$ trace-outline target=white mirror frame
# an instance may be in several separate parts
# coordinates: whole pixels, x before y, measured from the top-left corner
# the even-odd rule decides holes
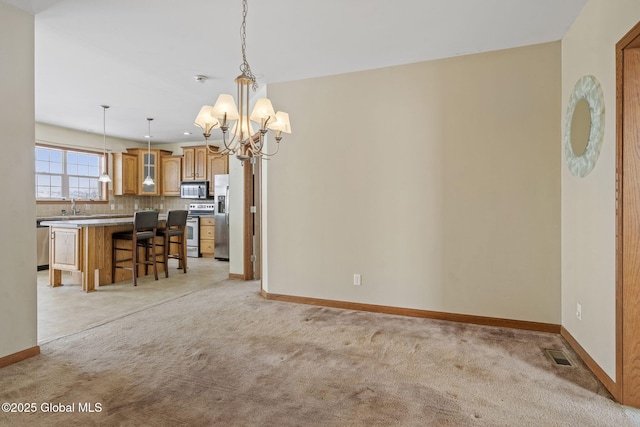
[[[588,175],[594,167],[599,156],[600,150],[602,143],[604,131],[604,99],[601,87],[595,77],[591,76],[583,76],[576,84],[570,98],[565,121],[563,144],[565,156],[565,160],[570,171],[575,176],[580,177],[584,177]],[[581,99],[585,99],[589,105],[591,124],[588,142],[583,154],[579,156],[574,155],[571,143],[571,126],[574,112],[577,104]]]

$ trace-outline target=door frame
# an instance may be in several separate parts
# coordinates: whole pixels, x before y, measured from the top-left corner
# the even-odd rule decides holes
[[[629,262],[625,262],[625,244],[633,235],[637,236],[640,231],[640,226],[634,226],[624,227],[624,216],[625,208],[635,215],[640,214],[640,203],[632,204],[632,199],[625,204],[623,194],[628,190],[640,194],[640,180],[631,178],[630,173],[625,176],[624,157],[625,111],[624,105],[625,85],[624,61],[625,49],[640,49],[640,21],[616,44],[616,175],[615,190],[616,204],[615,209],[616,225],[616,274],[616,380],[614,389],[610,390],[618,402],[628,405],[640,407],[640,391],[631,395],[630,389],[640,389],[640,378],[628,364],[628,360],[633,358],[634,353],[637,360],[640,355],[639,345],[640,337],[629,337],[629,329],[627,319],[637,317],[638,309],[631,311],[631,307],[627,300],[631,298],[630,293],[632,283],[640,283],[640,271],[634,271]],[[634,169],[640,169],[640,158],[634,162]],[[638,302],[640,297],[636,296],[634,300]],[[640,105],[637,110],[640,114]]]
[[[262,181],[261,177],[262,173],[262,159],[259,157],[253,157],[251,161],[246,161],[243,163],[244,185],[244,199],[243,208],[244,212],[243,243],[243,280],[254,280],[261,279],[262,274],[261,243],[261,215]]]

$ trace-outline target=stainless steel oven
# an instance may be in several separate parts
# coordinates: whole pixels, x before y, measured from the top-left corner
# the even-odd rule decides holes
[[[187,257],[199,257],[200,253],[199,246],[199,217],[195,216],[188,216],[186,225],[187,241]]]
[[[187,257],[200,257],[199,221],[200,220],[199,215],[213,215],[215,211],[215,200],[201,200],[203,201],[194,202],[189,205],[189,213],[186,226],[187,236]]]

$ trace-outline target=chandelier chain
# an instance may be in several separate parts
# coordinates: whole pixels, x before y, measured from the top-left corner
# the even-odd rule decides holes
[[[243,0],[243,9],[241,31],[241,43],[243,62],[240,68],[241,72],[252,80],[253,84],[252,85],[253,91],[257,90],[258,86],[255,76],[251,70],[250,66],[246,58],[246,18],[248,10],[247,0]]]

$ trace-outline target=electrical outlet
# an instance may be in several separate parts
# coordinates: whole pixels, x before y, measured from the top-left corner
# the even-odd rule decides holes
[[[581,320],[582,314],[582,308],[580,303],[577,303],[576,312],[576,317],[579,319],[577,320]]]
[[[115,210],[115,204],[111,204],[110,206],[111,210]]]
[[[353,277],[353,284],[357,286],[360,286],[361,284],[361,275],[359,274],[354,274]]]

